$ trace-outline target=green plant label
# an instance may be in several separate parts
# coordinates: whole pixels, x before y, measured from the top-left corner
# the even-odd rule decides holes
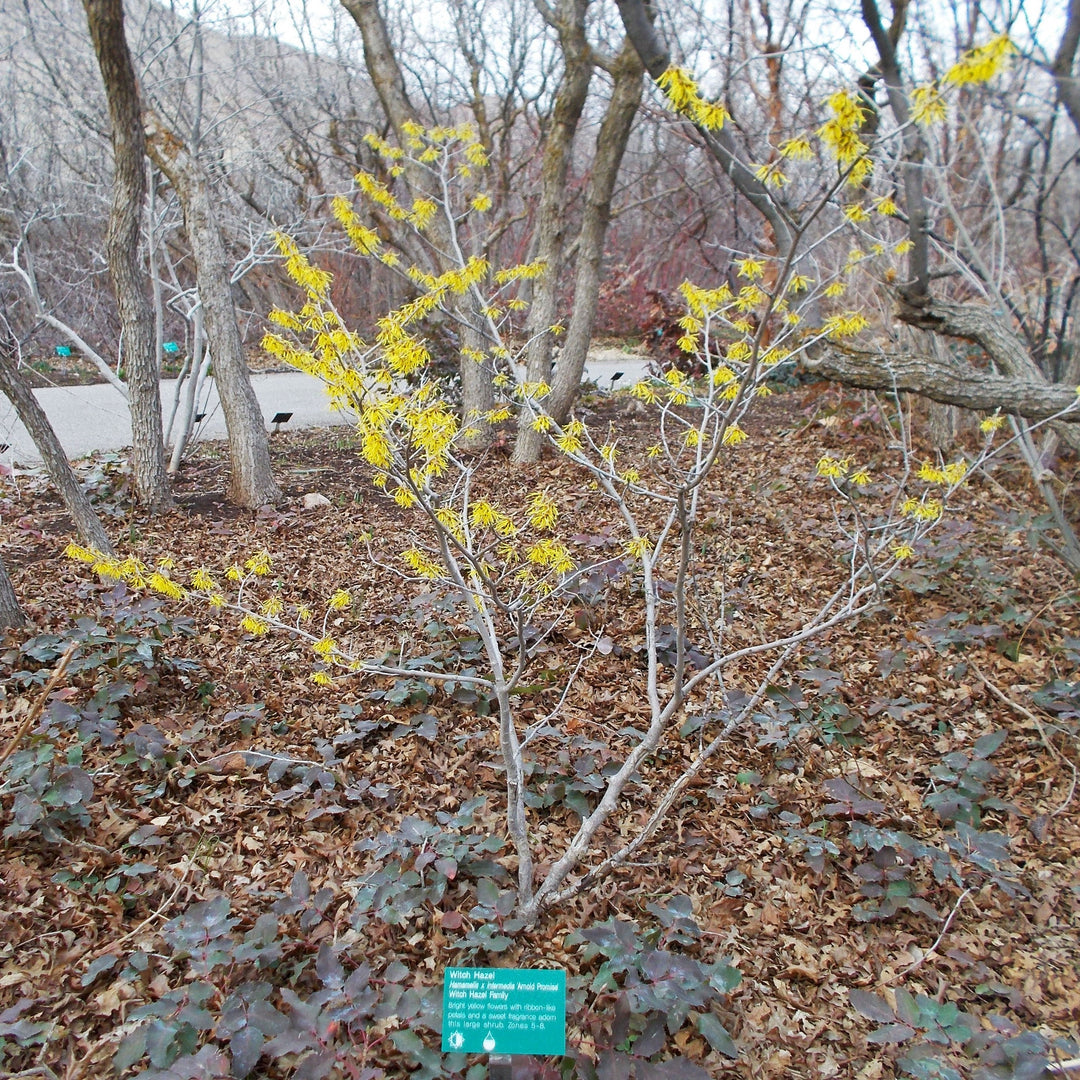
[[[71,347],[61,345],[56,347],[55,351],[57,356],[64,357],[70,357],[72,353]]]
[[[446,968],[444,977],[442,1050],[446,1052],[533,1055],[561,1055],[565,1052],[566,975],[564,971],[498,968]]]
[[[163,351],[170,354],[174,354],[179,351],[179,347],[177,343],[172,341],[167,341],[162,344]]]

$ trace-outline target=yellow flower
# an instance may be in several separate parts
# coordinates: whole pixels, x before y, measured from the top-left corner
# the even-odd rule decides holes
[[[1011,54],[1018,51],[1007,35],[1002,34],[983,45],[968,52],[947,72],[944,82],[959,86],[977,83],[985,83],[1005,67]]]
[[[682,112],[689,108],[692,103],[698,96],[696,84],[690,74],[684,69],[676,67],[669,67],[656,80],[658,86],[662,89],[676,111]]]
[[[424,553],[415,548],[411,548],[402,553],[402,558],[418,576],[431,580],[438,578],[441,574],[441,566]]]
[[[204,568],[200,567],[193,572],[191,576],[191,584],[192,588],[202,591],[217,591],[218,586],[208,571]]]
[[[556,445],[565,453],[569,455],[581,452],[583,445],[580,436],[585,430],[584,425],[579,421],[572,421],[564,428],[563,433],[556,441]]]
[[[344,610],[350,606],[352,599],[350,592],[344,589],[338,589],[330,597],[328,603],[329,610],[334,611]]]
[[[335,640],[329,637],[323,637],[312,645],[313,652],[322,659],[326,660],[331,658],[337,650],[337,644]]]
[[[102,557],[100,553],[93,549],[84,547],[74,542],[69,542],[65,548],[64,553],[67,557],[75,560],[89,564],[93,564]]]
[[[774,161],[768,164],[760,165],[755,168],[755,177],[767,186],[779,188],[783,186],[789,182],[789,178],[779,169],[779,163]]]
[[[485,167],[488,163],[488,155],[483,145],[479,142],[472,142],[465,147],[465,156],[469,163],[479,168]]]
[[[328,687],[333,685],[333,681],[329,674],[323,671],[319,670],[311,673],[309,677],[310,681],[319,686],[324,687]]]
[[[850,467],[850,459],[837,459],[826,453],[817,463],[816,469],[819,476],[834,479],[840,479],[846,475]]]
[[[284,610],[284,603],[278,596],[274,596],[265,600],[260,606],[260,611],[262,615],[269,617],[275,617],[280,615]]]
[[[631,388],[631,395],[647,404],[654,404],[659,400],[659,396],[653,385],[649,381],[642,380],[635,383]]]
[[[942,471],[944,479],[950,486],[954,486],[960,483],[965,478],[967,471],[967,464],[962,459],[945,466]]]
[[[918,500],[912,497],[905,500],[901,507],[902,513],[922,521],[934,521],[941,517],[944,508],[942,502],[938,499],[930,499]]]
[[[628,541],[625,545],[625,551],[631,557],[643,559],[648,555],[652,548],[651,542],[647,536],[638,536]]]
[[[999,429],[1005,424],[1007,419],[1004,415],[997,414],[986,418],[980,422],[980,430],[984,433],[989,434]],[[1080,392],[1080,387],[1077,391]]]
[[[737,424],[730,424],[725,431],[722,440],[723,445],[732,446],[737,446],[749,437],[745,431]]]
[[[903,542],[896,542],[891,549],[893,555],[897,560],[901,560],[909,558],[915,554],[915,550],[910,544]]]
[[[761,279],[764,274],[764,264],[763,260],[748,257],[736,261],[737,272],[739,276],[752,281]]]
[[[863,487],[870,483],[871,477],[869,472],[865,467],[857,470],[851,476],[851,480],[854,485],[858,487]]]
[[[663,449],[661,445],[657,444],[653,444],[648,447],[646,451],[647,458],[655,458],[661,456]]]
[[[268,628],[266,623],[262,620],[253,615],[249,614],[244,616],[240,624],[243,629],[255,636],[260,636],[266,633]]]
[[[245,562],[245,567],[252,573],[258,576],[264,576],[269,573],[271,566],[271,558],[268,552],[264,549],[256,553]]]
[[[159,572],[154,572],[147,580],[148,587],[173,600],[183,600],[187,594],[185,589]]]
[[[814,153],[811,144],[806,136],[798,136],[780,144],[779,151],[783,157],[795,160],[803,160],[808,161],[813,159]]]
[[[526,557],[529,562],[542,567],[547,567],[557,573],[562,574],[570,573],[574,568],[574,564],[565,546],[558,541],[542,538],[525,550]]]
[[[538,491],[530,495],[527,506],[528,519],[533,528],[544,529],[549,529],[553,527],[558,517],[559,512],[557,504],[546,492]]]
[[[485,212],[491,209],[493,202],[490,196],[485,193],[475,195],[471,201],[471,205],[474,210],[481,213]]]
[[[937,88],[931,84],[915,88],[912,94],[912,103],[911,116],[916,123],[922,126],[930,126],[944,120],[947,114],[947,110],[945,102]]]
[[[835,339],[856,335],[870,325],[868,319],[859,312],[847,312],[847,313],[830,316],[823,321],[822,328],[830,338]]]
[[[918,478],[929,483],[940,483],[944,481],[944,475],[941,470],[937,468],[928,462],[923,462],[916,474]]]

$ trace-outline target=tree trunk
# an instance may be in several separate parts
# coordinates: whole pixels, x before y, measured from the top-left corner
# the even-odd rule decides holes
[[[154,344],[154,315],[148,295],[148,282],[139,260],[140,227],[146,190],[145,143],[135,74],[124,33],[122,0],[82,0],[108,101],[114,159],[113,191],[106,242],[107,263],[120,314],[124,362],[129,390],[132,425],[132,464],[138,498],[152,514],[167,510],[172,504],[165,464],[158,372]]]
[[[112,545],[89,499],[74,473],[63,449],[46,415],[27,382],[18,371],[12,349],[0,342],[0,389],[12,403],[19,417],[40,452],[50,479],[56,487],[83,543],[105,554],[113,554]]]
[[[614,67],[614,85],[610,102],[599,132],[578,249],[572,313],[551,394],[544,402],[545,410],[561,424],[565,422],[579,390],[594,326],[603,271],[604,244],[611,214],[611,200],[632,125],[641,101],[644,67],[632,41],[627,37]]]
[[[1051,72],[1054,78],[1059,100],[1065,108],[1078,134],[1080,134],[1080,79],[1073,72],[1075,58],[1080,40],[1080,0],[1069,0],[1066,25],[1059,47],[1051,68]]]
[[[593,70],[593,60],[585,34],[586,0],[568,0],[560,5],[553,21],[558,33],[564,64],[564,71],[553,111],[551,127],[546,139],[541,168],[541,189],[537,219],[537,239],[535,257],[545,263],[545,273],[535,284],[526,330],[527,341],[526,380],[533,383],[550,382],[552,341],[548,328],[557,322],[559,284],[561,276],[566,224],[565,190],[574,138],[587,98]],[[527,423],[523,423],[518,431],[513,458],[518,464],[538,460],[544,438]]]
[[[204,315],[206,334],[227,427],[231,466],[229,497],[237,505],[252,508],[279,502],[283,496],[273,478],[265,422],[250,381],[232,295],[231,269],[214,211],[206,171],[181,140],[163,126],[159,118],[148,112],[146,116],[147,147],[155,164],[169,180],[180,201],[195,266],[196,284]]]
[[[26,618],[19,604],[11,581],[8,575],[2,559],[0,557],[0,630],[22,627],[26,622]]]
[[[813,372],[848,385],[870,389],[914,392],[939,402],[984,412],[1000,412],[1039,422],[1068,409],[1057,423],[1075,425],[1080,423],[1080,399],[1074,387],[1000,376],[968,367],[953,361],[906,353],[871,352],[834,346],[822,350],[818,356],[805,358],[806,366]]]

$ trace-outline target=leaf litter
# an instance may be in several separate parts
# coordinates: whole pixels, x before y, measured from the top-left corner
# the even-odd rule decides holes
[[[757,730],[737,732],[636,861],[545,914],[534,930],[500,933],[500,897],[513,866],[500,831],[501,779],[494,731],[482,701],[416,680],[355,679],[315,688],[306,649],[284,637],[253,638],[220,612],[135,598],[90,581],[60,555],[71,525],[51,491],[30,478],[0,489],[2,554],[34,629],[7,638],[0,716],[0,752],[11,743],[54,665],[46,634],[59,640],[82,618],[82,656],[47,705],[59,748],[38,800],[0,792],[0,1070],[71,1077],[108,1075],[119,1047],[122,1064],[147,1064],[130,1033],[186,1014],[209,1044],[172,1047],[191,1075],[243,1075],[260,1060],[267,1076],[339,1075],[332,1030],[303,1035],[299,991],[381,970],[401,1010],[365,1015],[347,1075],[430,1075],[437,1035],[413,1022],[403,993],[438,990],[446,964],[564,966],[572,978],[596,976],[588,928],[631,923],[690,962],[733,964],[742,980],[671,1029],[623,1025],[611,988],[596,987],[568,1030],[568,1052],[621,1076],[615,1036],[638,1047],[636,1076],[678,1061],[709,1075],[784,1077],[927,1075],[976,1053],[993,1034],[1015,1057],[1024,1036],[1080,1038],[1080,793],[1076,793],[1078,608],[1075,582],[1025,535],[1039,505],[1010,461],[965,489],[961,511],[873,617],[815,643],[778,684]],[[316,604],[340,586],[356,597],[336,629],[360,656],[425,654],[433,611],[383,568],[414,541],[415,519],[376,492],[347,438],[339,432],[275,436],[275,466],[291,498],[283,507],[248,514],[223,502],[226,466],[219,446],[202,446],[176,486],[181,510],[154,520],[125,508],[122,464],[98,464],[97,488],[119,546],[150,563],[168,556],[186,570],[211,561],[216,571],[264,547],[290,600]],[[862,406],[836,393],[766,400],[753,434],[708,500],[704,530],[716,582],[738,615],[726,630],[735,648],[799,621],[836,573],[829,512],[813,487],[814,463],[825,449],[880,453],[881,431],[843,422]],[[598,591],[540,651],[521,718],[530,724],[552,708],[584,634],[604,634],[557,722],[595,750],[536,783],[532,825],[544,855],[560,851],[627,727],[642,719],[641,626],[634,600],[617,583]],[[611,543],[609,511],[560,458],[515,469],[498,453],[479,467],[476,486],[522,502],[540,484],[555,495],[582,555]],[[639,792],[660,791],[690,763],[702,736],[691,722],[643,770]],[[628,455],[648,444],[646,425],[624,400],[589,405],[617,428]],[[627,835],[648,816],[630,792],[606,839]],[[280,988],[236,1004],[244,963]],[[618,977],[656,989],[643,960]],[[660,919],[683,903],[695,933]],[[330,501],[305,510],[303,496],[315,491]],[[926,1058],[935,1045],[953,1048],[954,1058]],[[467,628],[449,626],[467,653]],[[824,403],[839,422],[817,424]]]

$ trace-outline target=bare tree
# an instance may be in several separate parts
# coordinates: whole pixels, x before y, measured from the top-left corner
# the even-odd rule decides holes
[[[19,343],[6,318],[0,317],[0,390],[13,404],[19,417],[42,456],[48,475],[57,489],[83,543],[105,554],[112,554],[113,548],[100,520],[73,471],[64,451],[45,413],[19,369]]]
[[[168,177],[180,201],[194,261],[198,293],[204,313],[206,332],[228,430],[231,471],[229,496],[238,505],[253,508],[280,501],[283,495],[273,479],[265,423],[248,374],[231,288],[231,269],[212,203],[208,179],[196,155],[152,113],[145,115],[149,151],[156,165]]]
[[[581,224],[576,241],[575,274],[568,331],[546,408],[560,423],[565,421],[578,394],[595,323],[600,287],[603,276],[603,258],[615,186],[641,98],[644,69],[632,43],[626,41],[617,57],[607,59],[589,45],[585,37],[586,3],[561,4],[555,13],[541,4],[546,19],[557,29],[565,63],[564,87],[556,101],[555,122],[546,141],[539,226],[541,256],[549,264],[542,288],[536,294],[530,324],[529,381],[548,381],[550,376],[550,336],[542,331],[554,321],[568,213],[564,194],[571,143],[584,104],[593,64],[600,64],[612,76],[612,91],[597,137]],[[519,429],[513,459],[519,462],[536,461],[544,441],[540,432],[527,425]]]
[[[365,62],[385,114],[399,141],[404,142],[406,125],[418,122],[419,115],[409,99],[402,72],[393,48],[385,21],[376,0],[340,0],[359,28],[363,39]],[[491,360],[476,361],[468,356],[484,355],[486,342],[482,332],[483,319],[466,315],[461,324],[462,347],[461,376],[463,410],[467,416],[480,417],[492,410],[495,404],[493,381],[494,370]],[[438,216],[428,229],[434,251],[450,252],[450,238]],[[419,195],[428,179],[415,168],[406,170],[406,178]],[[480,445],[489,437],[482,424],[475,424],[473,428],[481,433],[472,443]],[[444,259],[438,269],[444,272],[452,263]]]
[[[0,559],[0,629],[18,628],[25,624],[26,619],[19,604],[12,584],[1,557]]]
[[[148,295],[148,280],[139,256],[140,229],[146,190],[145,139],[135,74],[125,36],[122,0],[82,0],[108,101],[114,160],[113,193],[106,247],[110,275],[121,317],[123,350],[128,377],[133,440],[132,461],[137,493],[142,503],[154,514],[172,507],[164,453],[157,359],[155,353],[153,310]]]

